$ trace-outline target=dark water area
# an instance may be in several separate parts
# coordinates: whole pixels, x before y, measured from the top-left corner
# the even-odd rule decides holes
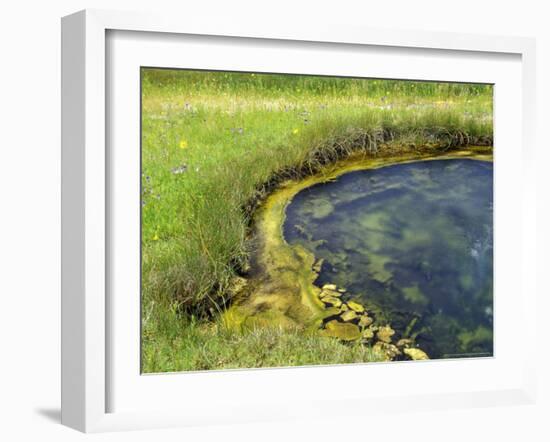
[[[432,358],[473,357],[491,356],[493,352],[493,163],[467,159],[422,161],[348,173],[331,182],[319,184],[300,192],[288,206],[284,228],[285,239],[291,244],[300,244],[324,261],[316,284],[334,283],[347,289],[346,297],[361,301],[380,325],[390,323],[396,331],[396,337],[413,337],[422,349]]]

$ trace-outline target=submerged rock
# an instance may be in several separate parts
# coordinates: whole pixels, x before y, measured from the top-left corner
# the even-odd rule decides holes
[[[336,297],[338,298],[342,296],[342,295],[340,292],[326,289],[323,289],[320,294],[320,297],[330,296],[331,297]]]
[[[358,324],[361,327],[367,327],[373,323],[373,319],[367,315],[365,314],[361,316],[361,317]]]
[[[324,312],[325,314],[325,318],[331,317],[334,316],[338,316],[341,312],[341,308],[325,306]]]
[[[383,326],[378,329],[377,335],[377,339],[382,342],[385,343],[391,343],[391,338],[395,333],[395,331],[389,326]]]
[[[337,286],[334,284],[324,284],[322,287],[323,290],[328,290],[335,291],[337,290]]]
[[[406,348],[402,351],[413,360],[428,360],[429,358],[427,354],[423,351],[417,348]]]
[[[320,199],[317,203],[314,208],[313,213],[310,215],[315,219],[322,219],[328,217],[334,210],[334,208],[330,201],[329,201],[325,199]]]
[[[343,321],[348,322],[355,320],[358,316],[356,312],[352,310],[347,310],[340,315],[340,317]]]
[[[351,323],[341,323],[336,320],[332,320],[327,323],[325,328],[322,332],[323,335],[338,338],[342,340],[350,341],[355,340],[361,338],[361,333],[358,327]]]
[[[361,313],[365,311],[364,307],[360,304],[353,301],[348,301],[347,304],[349,307],[351,309],[358,313]]]
[[[375,330],[371,327],[367,327],[369,328],[365,328],[362,332],[362,338],[366,340],[369,340],[373,338],[375,333]]]
[[[324,303],[330,305],[334,307],[339,307],[342,305],[342,301],[339,298],[331,296],[326,296],[322,298],[321,298]]]
[[[374,351],[383,355],[387,360],[391,360],[400,355],[401,351],[394,345],[386,342],[378,341],[373,347]]]
[[[401,338],[396,344],[397,347],[408,347],[414,343],[414,340],[407,338]]]

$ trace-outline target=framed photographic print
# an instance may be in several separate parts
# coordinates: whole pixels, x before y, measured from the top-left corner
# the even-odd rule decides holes
[[[532,402],[535,372],[530,359],[535,326],[530,315],[535,310],[533,174],[534,41],[517,38],[315,27],[292,29],[194,22],[184,26],[169,17],[88,10],[63,18],[63,239],[62,423],[84,431],[188,425],[312,416],[337,402],[339,414],[367,414],[371,411]]]

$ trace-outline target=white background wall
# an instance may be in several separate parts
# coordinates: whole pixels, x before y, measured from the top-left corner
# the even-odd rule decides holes
[[[183,23],[192,21],[194,15],[214,14],[228,17],[235,16],[258,20],[352,24],[383,28],[399,28],[532,36],[538,38],[539,113],[539,186],[545,205],[539,210],[539,274],[546,275],[543,249],[549,246],[547,233],[542,231],[542,225],[549,225],[548,194],[550,179],[544,162],[550,160],[546,135],[550,114],[545,104],[550,102],[550,90],[546,81],[550,76],[550,16],[543,1],[524,0],[520,2],[465,0],[451,2],[420,0],[385,1],[341,0],[332,2],[287,0],[265,3],[244,0],[195,2],[156,0],[70,0],[45,1],[21,0],[0,5],[0,371],[0,439],[8,441],[27,440],[82,440],[86,436],[59,426],[60,283],[60,17],[83,8],[106,8],[128,10],[166,10],[180,15]],[[492,439],[499,440],[550,440],[550,385],[542,375],[540,381],[541,400],[538,406],[510,407],[425,413],[370,416],[361,420],[333,421],[329,411],[317,421],[96,435],[93,439],[102,441],[181,440],[266,441],[321,440],[436,440],[455,441]],[[550,303],[543,297],[539,311],[540,358],[537,362],[541,373],[549,372],[549,327],[541,325],[548,316]],[[541,279],[539,293],[548,295],[549,284]]]

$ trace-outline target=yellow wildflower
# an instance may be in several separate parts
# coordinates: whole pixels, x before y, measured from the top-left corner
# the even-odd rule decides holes
[[[293,134],[295,135],[299,133],[299,129],[298,128],[294,128],[292,131]]]
[[[153,241],[158,241],[159,239],[159,237],[157,233],[156,232],[152,238]]]
[[[188,143],[187,140],[181,140],[179,144],[179,148],[182,149],[186,149],[188,147]]]

